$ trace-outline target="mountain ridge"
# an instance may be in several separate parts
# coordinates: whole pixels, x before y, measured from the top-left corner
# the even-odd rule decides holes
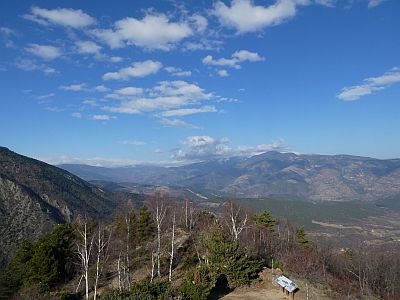
[[[318,201],[345,200],[357,200],[370,201],[400,195],[400,159],[380,159],[342,154],[336,155],[300,154],[271,151],[247,158],[237,157],[198,162],[176,167],[149,166],[141,165],[130,167],[107,168],[82,165],[59,165],[63,168],[87,180],[105,180],[117,182],[129,182],[141,184],[176,186],[213,190],[232,196],[249,197],[261,197],[281,195],[290,195]]]

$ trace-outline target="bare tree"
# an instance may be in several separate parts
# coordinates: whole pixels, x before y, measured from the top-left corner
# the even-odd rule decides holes
[[[103,228],[99,223],[98,229],[96,245],[97,250],[96,269],[94,288],[94,300],[96,300],[97,296],[97,290],[99,278],[101,277],[103,270],[104,266],[107,262],[109,257],[109,247],[111,236],[111,231],[108,235],[108,238],[106,238],[105,228]]]
[[[173,210],[172,225],[172,229],[171,246],[170,258],[169,273],[169,280],[171,283],[172,279],[172,270],[174,255],[175,234],[175,229],[176,219],[175,210]]]
[[[92,237],[89,243],[88,240],[87,221],[85,217],[83,226],[83,230],[77,229],[78,233],[81,238],[81,240],[77,245],[77,253],[81,262],[82,274],[80,279],[76,290],[78,290],[82,279],[83,277],[85,280],[85,296],[86,300],[90,299],[89,298],[89,265],[94,237],[94,234]]]
[[[238,237],[246,226],[248,219],[248,213],[244,208],[237,204],[232,201],[228,201],[223,204],[224,211],[223,216],[224,220],[227,226],[229,231],[231,234],[234,241],[238,241]]]
[[[158,193],[153,196],[150,203],[150,206],[152,210],[152,216],[156,225],[157,231],[157,248],[156,253],[157,273],[157,277],[161,277],[160,263],[161,251],[161,238],[162,228],[165,217],[167,211],[167,207],[165,199],[165,195],[161,194],[162,193]]]

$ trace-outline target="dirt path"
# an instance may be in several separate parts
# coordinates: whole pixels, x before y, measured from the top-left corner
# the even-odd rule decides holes
[[[272,275],[270,269],[265,269],[260,275],[260,281],[253,284],[249,287],[237,288],[231,293],[221,298],[221,299],[226,300],[240,300],[238,299],[253,300],[259,299],[268,300],[288,300],[292,298],[284,293],[276,283],[272,283]],[[295,294],[294,300],[307,300],[307,289],[308,291],[308,299],[313,300],[327,300],[332,299],[325,295],[322,291],[315,287],[309,285],[305,282],[301,280],[292,279],[299,285],[299,290]]]

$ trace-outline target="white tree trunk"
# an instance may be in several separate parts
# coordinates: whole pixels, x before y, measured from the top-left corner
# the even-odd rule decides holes
[[[77,252],[81,262],[82,270],[82,275],[85,280],[85,296],[86,300],[89,300],[89,267],[89,263],[93,241],[94,235],[90,241],[90,245],[88,245],[88,241],[87,224],[85,219],[84,226],[84,230],[82,231],[78,230],[79,233],[82,238],[82,243],[77,245],[78,250]]]
[[[157,251],[156,255],[157,265],[157,277],[161,277],[160,265],[161,247],[161,229],[164,219],[166,212],[166,208],[163,202],[160,203],[160,199],[156,199],[156,205],[155,218],[157,229]]]
[[[173,212],[172,229],[171,247],[170,259],[169,272],[169,280],[171,283],[172,279],[172,269],[174,256],[174,252],[175,234],[175,211]]]
[[[151,277],[150,282],[153,283],[154,277],[154,269],[155,265],[154,258],[155,254],[152,250],[151,261],[152,266],[151,271]]]
[[[129,245],[130,239],[130,224],[131,222],[130,217],[128,212],[125,218],[125,219],[125,220],[127,228],[127,232],[126,251],[126,278],[128,289],[130,289],[130,284],[131,286],[130,280],[131,282],[130,275],[130,258],[129,260],[130,255],[129,251],[130,251]]]
[[[98,230],[97,245],[96,243],[97,249],[96,271],[94,289],[94,300],[98,299],[97,298],[97,290],[99,279],[102,274],[103,268],[108,259],[108,247],[110,243],[111,236],[111,232],[109,235],[107,240],[105,240],[105,239],[104,229],[102,229],[100,224]]]
[[[118,279],[118,286],[120,291],[122,290],[121,281],[121,277],[120,262],[121,253],[119,253],[118,261],[117,263]]]

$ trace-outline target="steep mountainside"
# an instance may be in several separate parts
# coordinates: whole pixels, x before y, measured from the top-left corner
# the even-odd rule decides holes
[[[0,265],[6,260],[8,253],[13,250],[20,240],[26,238],[35,238],[53,228],[55,224],[69,222],[79,215],[86,215],[92,217],[110,218],[116,205],[111,195],[73,175],[66,171],[39,161],[19,155],[5,148],[0,147]]]
[[[272,151],[248,158],[231,158],[203,162],[177,167],[168,168],[149,166],[144,166],[117,168],[102,168],[80,165],[64,165],[60,167],[88,180],[99,179],[120,182],[133,182],[142,184],[165,185],[188,187],[199,189],[215,190],[230,195],[245,197],[262,197],[274,195],[286,195],[321,201],[336,200],[362,200],[369,201],[400,195],[400,159],[394,159],[382,160],[370,158],[345,155],[297,155],[293,153],[281,153]]]

